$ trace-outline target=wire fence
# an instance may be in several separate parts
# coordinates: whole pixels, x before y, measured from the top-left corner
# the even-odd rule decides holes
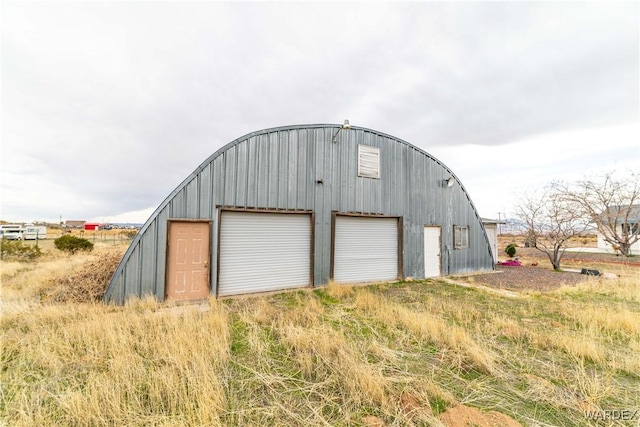
[[[46,238],[39,237],[38,240],[54,240],[66,234],[70,234],[94,242],[112,242],[119,243],[132,240],[137,235],[137,230],[127,230],[109,231],[95,230],[97,231],[81,230],[66,231],[60,230],[52,230],[47,231]]]

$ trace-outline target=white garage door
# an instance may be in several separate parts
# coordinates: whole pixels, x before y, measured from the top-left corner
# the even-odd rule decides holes
[[[344,283],[394,280],[398,278],[398,218],[376,218],[366,217],[336,216],[335,228],[334,259],[333,277],[335,281]]]
[[[310,282],[311,248],[311,226],[310,215],[303,214],[228,212],[221,213],[219,260],[218,292],[220,296],[278,290],[308,286]]]

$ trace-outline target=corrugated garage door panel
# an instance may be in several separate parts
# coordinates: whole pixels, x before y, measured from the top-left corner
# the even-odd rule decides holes
[[[395,280],[398,276],[398,218],[376,218],[366,217],[336,216],[335,231],[334,280],[342,283]]]
[[[221,214],[218,294],[222,296],[302,287],[310,285],[311,245],[311,226],[310,215],[301,214],[236,212],[227,211]]]

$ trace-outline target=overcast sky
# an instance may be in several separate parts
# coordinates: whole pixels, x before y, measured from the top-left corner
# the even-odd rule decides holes
[[[519,194],[557,179],[571,180],[606,171],[640,170],[639,2],[469,2],[359,3],[83,2],[5,2],[1,4],[1,220],[20,221],[81,219],[114,222],[144,222],[161,201],[208,156],[227,143],[250,132],[282,125],[349,122],[404,139],[440,159],[460,178],[483,218],[510,215]]]

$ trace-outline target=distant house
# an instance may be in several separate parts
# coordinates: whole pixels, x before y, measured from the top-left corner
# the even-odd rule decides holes
[[[68,220],[66,221],[65,222],[65,228],[72,228],[83,229],[86,222],[85,220]]]
[[[617,232],[620,236],[625,231],[632,236],[640,237],[640,205],[632,205],[628,214],[620,214],[621,207],[616,206],[609,208],[609,210],[602,214],[611,218],[611,221],[616,223]],[[600,232],[598,232],[597,239],[598,248],[610,252],[616,252],[616,251],[612,244],[608,243]],[[634,255],[640,255],[640,239],[633,244],[632,244],[630,252]],[[626,221],[624,220],[626,216]]]

